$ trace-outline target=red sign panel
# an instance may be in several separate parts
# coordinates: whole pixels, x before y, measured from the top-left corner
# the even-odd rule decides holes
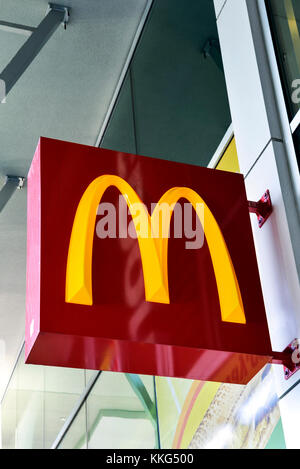
[[[242,175],[43,138],[41,138],[28,176],[28,241],[26,325],[26,363],[107,370],[245,384],[271,359],[272,354],[254,247],[244,183]]]

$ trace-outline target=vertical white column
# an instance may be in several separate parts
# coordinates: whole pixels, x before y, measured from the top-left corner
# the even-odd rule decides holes
[[[256,217],[252,217],[252,225],[273,351],[281,351],[295,338],[300,336],[300,289],[299,284],[300,262],[299,242],[300,236],[299,214],[297,196],[295,189],[295,154],[283,101],[282,90],[278,88],[278,72],[263,23],[267,19],[262,17],[264,10],[263,0],[214,0],[226,81],[241,171],[244,175],[249,200],[259,200],[266,189],[270,190],[274,208],[274,212],[262,229],[258,229]],[[300,371],[289,380],[285,382],[282,366],[273,366],[279,398],[284,395],[280,401],[280,408],[286,441],[288,448],[300,448],[297,427],[300,420],[300,385],[296,384],[300,377]]]

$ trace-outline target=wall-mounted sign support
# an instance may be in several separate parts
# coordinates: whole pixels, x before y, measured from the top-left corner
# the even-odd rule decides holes
[[[64,17],[63,20],[64,28],[65,30],[68,22],[69,22],[70,12],[70,7],[67,7],[59,4],[53,3],[52,2],[48,4],[48,8],[46,13],[48,14],[51,10],[63,13]]]
[[[33,29],[32,33],[10,62],[4,69],[0,75],[0,79],[5,83],[6,96],[12,88],[28,67],[32,62],[60,24],[62,24],[66,27],[69,17],[69,8],[55,4],[50,3],[45,17],[37,28]]]
[[[279,365],[283,365],[284,375],[286,380],[293,376],[300,368],[300,343],[298,339],[294,339],[286,348],[283,352],[272,352],[272,364]]]
[[[285,365],[284,368],[284,378],[287,380],[291,378],[299,369],[300,371],[300,342],[298,339],[294,339],[288,346],[285,350],[284,352],[290,355],[290,363]]]
[[[6,176],[6,181],[0,192],[0,212],[1,212],[10,199],[14,193],[16,189],[22,189],[25,179],[26,178],[14,176]]]
[[[270,216],[273,210],[272,205],[271,198],[269,190],[267,190],[258,202],[248,201],[249,211],[250,213],[254,213],[257,215],[259,227],[261,228]]]

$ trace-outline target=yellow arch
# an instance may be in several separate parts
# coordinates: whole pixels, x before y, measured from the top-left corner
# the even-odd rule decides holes
[[[152,223],[154,226],[158,224],[158,217],[159,207],[165,204],[174,207],[178,200],[182,198],[187,200],[191,203],[201,222],[207,241],[214,269],[219,297],[222,320],[227,322],[246,323],[245,315],[240,291],[233,264],[225,241],[221,231],[212,213],[206,203],[194,190],[184,187],[177,187],[169,190],[162,196],[155,208],[152,215]],[[168,289],[168,237],[161,237],[157,243],[160,263],[165,281],[166,289]],[[165,226],[170,226],[172,211],[164,211],[165,215],[169,218],[165,222]]]
[[[95,179],[88,187],[80,200],[75,217],[70,241],[67,265],[66,284],[66,302],[89,305],[93,305],[92,284],[92,259],[93,241],[96,218],[97,208],[106,189],[111,186],[115,186],[121,193],[125,199],[131,213],[135,211],[134,205],[139,203],[140,211],[139,221],[133,217],[133,221],[138,234],[140,227],[140,223],[147,227],[147,236],[138,236],[145,286],[145,301],[169,304],[168,271],[168,235],[156,238],[153,236],[154,228],[158,233],[159,221],[159,210],[163,203],[169,204],[172,208],[164,221],[164,226],[170,227],[173,208],[180,198],[185,198],[192,204],[203,226],[203,212],[199,210],[200,204],[204,207],[205,233],[211,256],[215,274],[219,296],[222,320],[228,322],[245,323],[246,321],[240,291],[235,272],[224,238],[213,215],[204,201],[195,191],[187,188],[174,188],[165,193],[156,206],[151,217],[139,197],[129,184],[120,177],[112,175],[105,175]]]
[[[134,205],[139,204],[141,210],[140,217],[144,226],[148,226],[148,233],[151,233],[151,220],[147,210],[136,193],[128,183],[118,176],[110,175],[105,175],[97,178],[89,185],[79,203],[75,217],[70,241],[67,265],[66,286],[66,302],[89,305],[93,305],[92,284],[92,258],[94,231],[96,219],[97,209],[104,193],[109,186],[115,186],[121,193],[125,199],[132,214],[135,210]],[[146,301],[164,303],[169,303],[169,297],[167,293],[164,289],[164,284],[160,265],[155,244],[151,235],[143,238],[138,237],[145,283],[145,293]],[[137,233],[139,228],[137,219],[133,218]]]

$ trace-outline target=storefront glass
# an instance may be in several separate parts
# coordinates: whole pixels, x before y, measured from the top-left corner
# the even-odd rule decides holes
[[[86,403],[82,407],[74,419],[70,427],[61,442],[58,448],[61,449],[87,449],[86,421]]]
[[[96,371],[54,367],[48,367],[24,364],[24,351],[22,351],[1,405],[1,433],[2,449],[47,449],[56,447],[60,449],[129,448],[159,448],[158,438],[157,416],[153,377]]]
[[[101,374],[97,382],[91,392],[87,400],[87,415],[88,449],[111,448],[118,449],[134,448],[138,449],[145,448],[156,448],[157,444],[156,435],[157,431],[156,414],[156,410],[154,398],[154,393],[153,378],[149,376],[141,376],[107,372]]]
[[[29,449],[50,448],[69,415],[85,388],[85,370],[80,370],[38,366],[24,364],[24,350],[22,350],[1,406],[2,418],[2,449]]]

